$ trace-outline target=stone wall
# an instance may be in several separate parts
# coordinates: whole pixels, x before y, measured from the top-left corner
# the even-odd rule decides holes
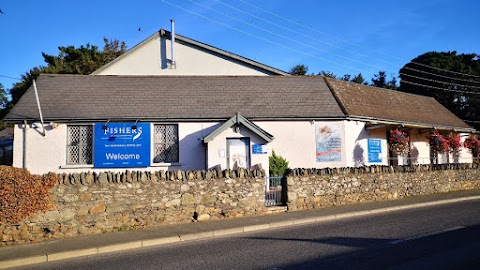
[[[51,197],[55,208],[44,213],[40,213],[18,224],[10,225],[0,225],[0,246],[44,241],[52,239],[149,227],[162,224],[189,222],[260,214],[265,212],[265,182],[262,170],[241,170],[235,171],[214,171],[168,172],[160,171],[151,173],[147,172],[103,173],[97,174],[89,173],[61,175],[61,183],[53,188]]]
[[[312,169],[293,169],[286,178],[288,211],[366,202],[387,200],[445,192],[474,189],[480,189],[480,166],[476,164],[444,164],[438,165],[398,166],[376,166],[356,168]]]

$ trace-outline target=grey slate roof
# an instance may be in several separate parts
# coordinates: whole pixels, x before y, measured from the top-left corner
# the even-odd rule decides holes
[[[258,119],[323,118],[341,118],[345,116],[328,87],[323,77],[270,76],[140,76],[40,75],[36,83],[45,121],[58,121],[133,120],[138,119],[148,121],[156,120],[160,121],[227,120],[238,112],[249,119]],[[11,121],[38,120],[39,116],[32,86],[4,119]]]
[[[286,72],[281,70],[258,62],[236,54],[229,52],[207,44],[194,40],[178,34],[175,34],[175,42],[176,42],[204,51],[214,54],[220,57],[228,59],[235,62],[263,72],[269,75],[280,75],[289,76],[290,74]],[[150,41],[160,36],[164,36],[171,40],[171,32],[164,29],[160,29],[160,30],[152,35],[109,63],[100,68],[92,73],[92,75],[96,75],[109,66],[115,63],[128,55]]]

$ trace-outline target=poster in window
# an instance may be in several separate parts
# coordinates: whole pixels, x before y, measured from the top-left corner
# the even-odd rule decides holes
[[[342,162],[342,142],[340,128],[340,123],[316,123],[315,127],[316,149],[316,162]]]
[[[150,154],[151,150],[150,135],[150,123],[96,123],[94,127],[94,167],[99,168],[139,167],[146,167],[150,165]]]

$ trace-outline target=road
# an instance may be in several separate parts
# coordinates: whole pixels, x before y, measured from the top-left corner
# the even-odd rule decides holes
[[[480,200],[476,200],[439,206],[340,220],[239,235],[137,250],[98,256],[84,257],[79,259],[41,264],[18,269],[207,269],[480,269]]]

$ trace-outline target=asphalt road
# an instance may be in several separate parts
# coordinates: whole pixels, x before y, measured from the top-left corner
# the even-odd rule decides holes
[[[47,263],[16,269],[480,269],[480,200],[476,200],[439,206],[339,220],[333,222],[313,224],[239,235],[137,250],[98,256],[85,257],[73,260]]]

